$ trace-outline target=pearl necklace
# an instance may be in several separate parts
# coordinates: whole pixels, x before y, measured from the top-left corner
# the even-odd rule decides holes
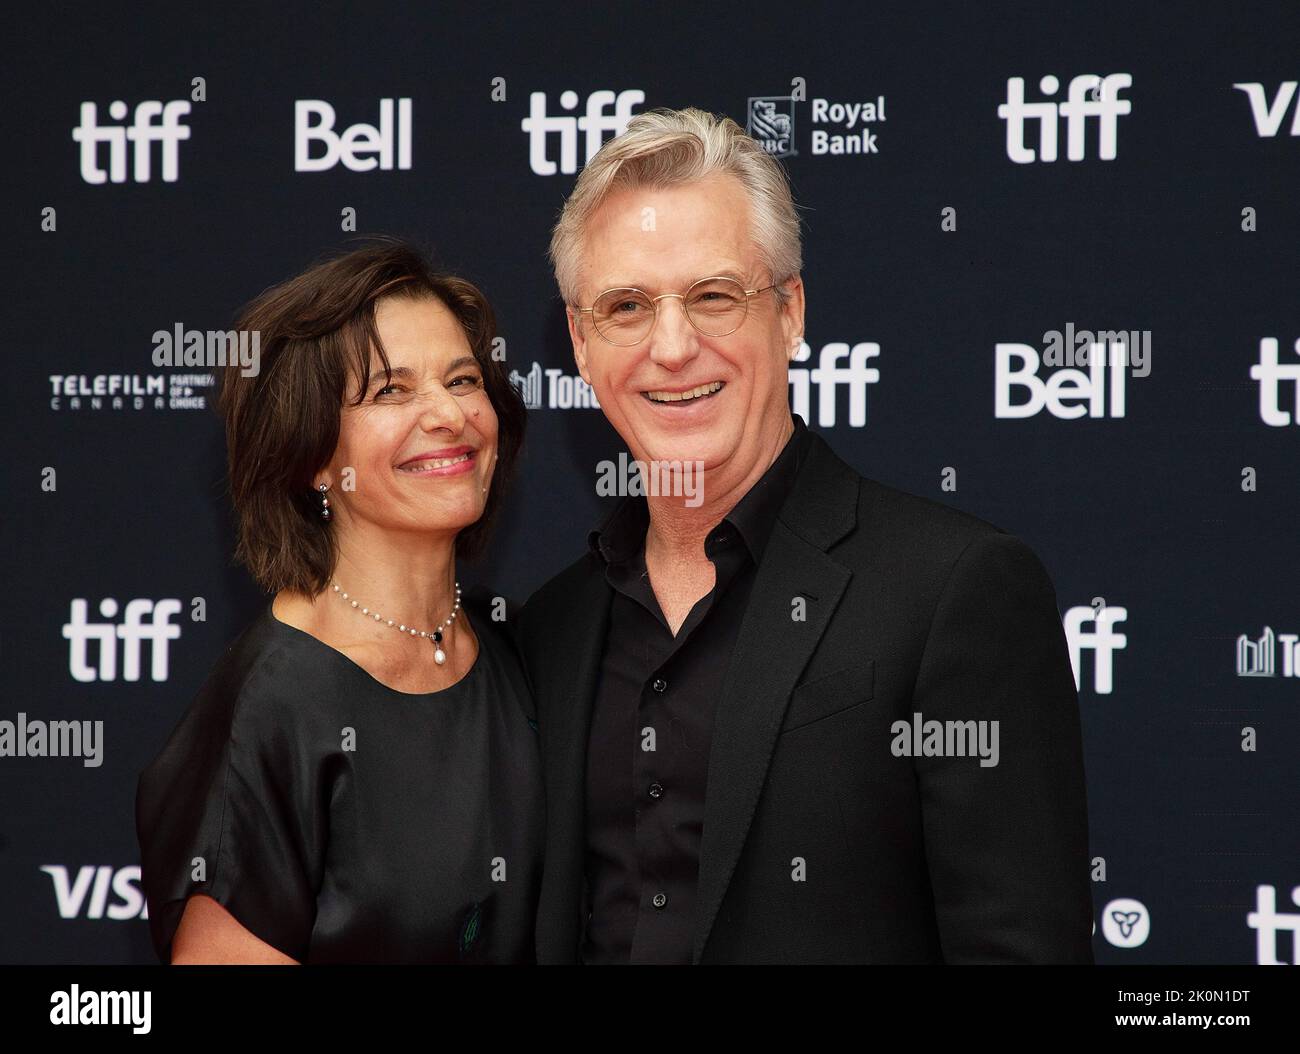
[[[459,582],[455,583],[456,597],[451,614],[432,631],[423,631],[398,623],[391,619],[385,620],[378,612],[359,605],[358,601],[350,598],[348,593],[341,589],[337,582],[332,582],[333,591],[345,600],[350,602],[350,606],[371,617],[377,622],[386,622],[387,627],[395,627],[402,633],[429,639],[435,647],[434,660],[439,665],[445,664],[447,656],[441,646],[443,639],[443,630],[448,629],[456,618],[461,607],[461,590]]]

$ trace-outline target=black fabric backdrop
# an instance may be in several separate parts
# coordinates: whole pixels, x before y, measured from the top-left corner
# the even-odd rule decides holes
[[[407,235],[484,288],[498,309],[508,362],[533,400],[525,458],[489,560],[461,574],[520,600],[575,556],[609,501],[596,495],[596,464],[623,449],[597,408],[565,405],[576,373],[545,251],[551,224],[587,153],[631,111],[694,105],[750,122],[784,158],[805,222],[808,358],[792,370],[792,390],[812,426],[865,475],[977,514],[1028,540],[1048,567],[1079,653],[1099,962],[1296,962],[1294,921],[1260,935],[1247,916],[1269,897],[1300,918],[1298,670],[1297,491],[1300,177],[1300,11],[1294,4],[878,5],[550,5],[517,9],[429,4],[367,8],[288,2],[262,8],[43,6],[13,14],[4,72],[6,203],[3,719],[103,721],[103,765],[68,757],[0,757],[0,962],[150,962],[131,806],[137,779],[225,646],[265,600],[232,563],[220,423],[211,409],[184,407],[212,390],[152,361],[155,330],[227,328],[241,303],[348,241],[343,209],[356,209],[356,232]],[[995,417],[997,345],[1044,346],[1044,333],[1065,328],[1147,332],[1150,375],[1126,377],[1124,415]],[[334,132],[381,121],[381,99],[393,102],[392,167],[295,168],[295,103],[318,99],[334,109]],[[175,639],[141,643],[139,679],[125,679],[131,641],[112,636],[117,668],[108,680],[93,640],[79,680],[73,615],[123,629],[133,599],[144,623],[170,598]],[[1057,160],[1014,161],[1003,115],[1016,77],[1028,103],[1060,103]],[[1101,115],[1081,117],[1083,157],[1067,156],[1071,81],[1086,74],[1112,78],[1079,99],[1113,111],[1114,158],[1101,156]],[[152,99],[189,132],[171,146],[124,137]],[[160,387],[161,401],[73,395],[116,377]],[[1045,121],[1025,119],[1022,144],[1038,155]],[[73,138],[93,102],[100,143]],[[855,137],[861,153],[820,152],[831,136]],[[1251,373],[1271,339],[1283,369]],[[1114,665],[1109,692],[1096,676],[1106,646]],[[1289,423],[1269,423],[1260,407],[1274,398]],[[1137,911],[1127,937],[1112,916]],[[1268,653],[1272,676],[1249,675]],[[111,178],[116,134],[122,182]]]

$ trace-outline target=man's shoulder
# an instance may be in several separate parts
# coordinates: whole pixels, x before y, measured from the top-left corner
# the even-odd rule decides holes
[[[844,484],[850,478],[856,482],[856,528],[840,545],[868,544],[876,549],[921,550],[940,558],[954,549],[958,552],[980,535],[1007,535],[1006,531],[994,523],[937,500],[897,488],[865,475],[843,459],[822,436],[812,433],[815,448],[821,447],[816,477],[819,481],[834,480],[838,493],[848,496]]]
[[[1049,575],[1039,556],[1027,542],[993,522],[941,502],[861,476],[858,510],[858,529],[845,543],[857,552],[848,562],[858,559],[874,568],[917,581],[933,582],[946,581],[960,564],[1009,579],[1040,580]]]
[[[985,519],[938,500],[903,490],[860,475],[859,508],[860,523],[871,529],[899,539],[963,546],[981,535],[1008,533],[1003,528]]]

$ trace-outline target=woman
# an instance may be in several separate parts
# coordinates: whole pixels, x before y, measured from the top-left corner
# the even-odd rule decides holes
[[[261,368],[251,377],[232,365],[221,379],[232,500],[238,523],[237,556],[274,599],[227,651],[159,755],[139,779],[136,814],[152,939],[163,962],[531,962],[543,820],[536,726],[524,675],[501,621],[504,602],[459,589],[455,560],[479,551],[522,440],[526,411],[493,354],[494,316],[482,294],[465,280],[433,272],[411,246],[387,241],[322,264],[262,295],[247,308],[237,328],[260,333]]]

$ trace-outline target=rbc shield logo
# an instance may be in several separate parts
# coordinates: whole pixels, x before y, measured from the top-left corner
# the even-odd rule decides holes
[[[754,139],[773,157],[780,158],[795,156],[794,141],[794,110],[792,97],[752,97],[748,99],[746,132]]]

